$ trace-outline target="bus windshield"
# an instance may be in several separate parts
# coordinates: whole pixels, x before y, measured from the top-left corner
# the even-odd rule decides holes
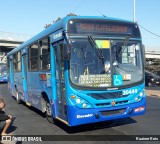
[[[71,39],[71,49],[70,72],[70,79],[72,83],[78,86],[95,87],[112,87],[123,86],[133,84],[138,82],[142,80],[143,78],[143,69],[142,58],[141,41],[129,40],[129,38],[120,40],[113,39],[101,39],[95,38],[91,40],[91,39],[86,38],[82,38],[80,39]]]
[[[0,76],[4,76],[7,75],[7,65],[5,64],[0,64]]]

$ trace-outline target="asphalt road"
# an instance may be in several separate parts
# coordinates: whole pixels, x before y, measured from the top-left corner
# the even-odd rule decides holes
[[[43,117],[42,113],[35,109],[31,107],[29,107],[24,104],[18,104],[10,94],[8,90],[7,84],[0,84],[0,95],[2,95],[6,103],[6,107],[5,109],[6,113],[11,114],[11,115],[16,117],[15,121],[13,123],[7,132],[13,135],[61,135],[63,140],[63,136],[73,136],[73,139],[80,135],[85,135],[86,137],[92,135],[122,135],[126,136],[131,135],[160,135],[160,97],[156,96],[147,96],[147,109],[145,114],[146,115],[129,118],[111,121],[104,122],[100,123],[83,125],[71,128],[67,126],[60,122],[56,122],[56,124],[53,124],[49,123],[45,117]],[[72,143],[86,143],[84,142],[76,141],[78,142],[69,142]],[[95,141],[93,142],[86,142],[89,143],[100,143]],[[146,143],[145,141],[140,142],[136,141],[139,143]],[[106,143],[111,143],[109,142],[103,142]],[[49,142],[44,142],[48,144]],[[150,143],[148,140],[147,143]],[[53,143],[57,143],[59,142],[55,142]],[[123,143],[127,143],[129,142],[125,142]]]

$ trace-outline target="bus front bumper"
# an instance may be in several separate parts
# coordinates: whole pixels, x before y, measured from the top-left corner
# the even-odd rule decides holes
[[[70,105],[68,108],[68,121],[70,126],[74,126],[83,124],[99,122],[104,121],[119,119],[124,118],[140,115],[142,115],[145,113],[146,109],[146,98],[144,98],[139,102],[127,105],[119,106],[115,106],[108,108],[98,108],[82,109],[78,108],[75,106],[71,107]]]

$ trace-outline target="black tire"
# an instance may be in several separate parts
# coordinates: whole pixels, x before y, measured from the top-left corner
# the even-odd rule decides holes
[[[16,96],[15,97],[18,104],[22,103],[21,102],[18,91],[16,89]]]
[[[54,123],[54,120],[51,108],[51,106],[48,100],[46,100],[46,116],[49,123]]]
[[[153,86],[152,85],[151,81],[150,83],[149,81],[147,85],[149,86],[147,87],[149,87]]]

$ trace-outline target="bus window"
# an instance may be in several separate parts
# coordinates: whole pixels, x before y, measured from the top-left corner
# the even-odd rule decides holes
[[[14,54],[13,57],[13,67],[14,65],[13,69],[15,73],[17,70],[17,64],[16,60],[17,62],[16,58],[16,54]]]
[[[43,70],[50,70],[50,57],[49,44],[49,40],[50,39],[46,38],[41,41],[40,42],[40,69]]]
[[[17,54],[17,71],[19,71],[20,73],[21,69],[21,53],[20,50]]]
[[[30,62],[29,63],[29,67],[31,71],[37,71],[38,69],[38,42],[30,46],[30,50],[29,48],[30,53],[29,58]]]
[[[14,68],[14,72],[20,72],[21,70],[21,52],[19,50],[19,52],[13,55]]]

